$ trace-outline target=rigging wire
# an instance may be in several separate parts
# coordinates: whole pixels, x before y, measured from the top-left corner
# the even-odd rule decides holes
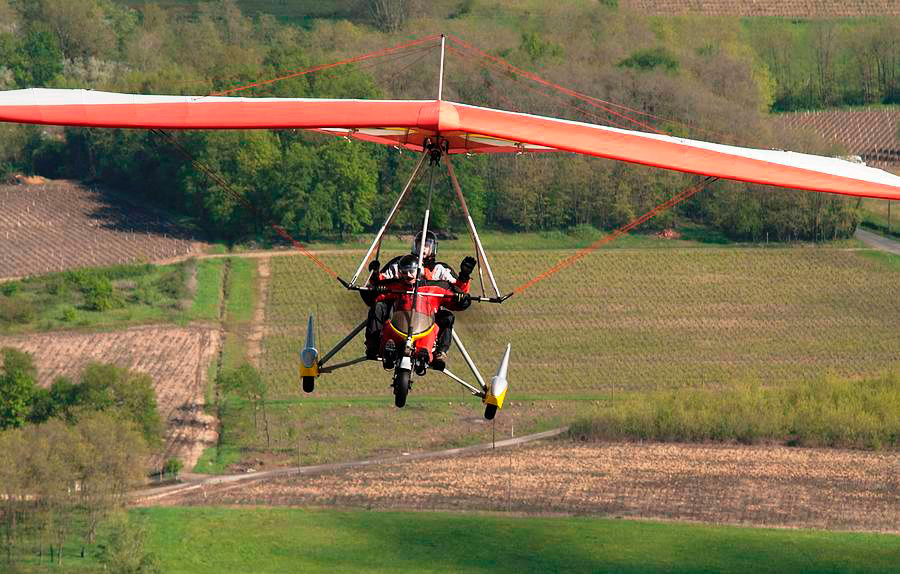
[[[659,134],[664,134],[652,126],[611,109],[607,108],[598,102],[602,101],[544,79],[537,75],[517,67],[502,59],[491,55],[474,47],[454,35],[447,35],[448,39],[473,53],[483,61],[488,61],[495,67],[503,68],[515,74],[526,78],[571,96],[629,121],[644,128]]]
[[[609,118],[601,116],[572,104],[561,97],[549,94],[526,84],[519,84],[519,86],[545,97],[555,100],[565,107],[572,109],[587,117],[591,118],[599,122],[604,122],[623,129],[628,129],[628,127]],[[448,45],[448,51],[460,56],[470,66],[473,64],[466,58],[464,53]],[[500,100],[510,103],[508,99],[501,95],[496,94]],[[489,69],[485,64],[478,62],[487,69]],[[512,107],[517,107],[513,104]]]
[[[705,133],[726,139],[733,137],[732,135],[690,124],[677,120],[663,117],[641,110],[593,96],[577,92],[541,78],[535,74],[516,67],[500,58],[492,56],[472,46],[467,44],[458,37],[448,34],[449,39],[467,47],[484,58],[498,62],[497,66],[501,66],[512,72],[565,93],[571,92],[579,95],[573,96],[589,103],[592,101],[602,105],[596,106],[606,109],[603,105],[611,106],[638,115],[650,118],[661,123],[668,123],[680,126],[692,131]],[[632,119],[628,118],[632,121],[659,133],[665,133]]]
[[[151,133],[166,140],[170,144],[196,168],[205,174],[233,199],[242,204],[253,212],[254,218],[257,222],[260,218],[260,212],[248,199],[238,192],[220,175],[207,165],[194,157],[173,135],[164,130],[154,128],[150,130]],[[338,274],[317,257],[300,242],[294,238],[281,226],[273,222],[266,222],[279,236],[288,241],[304,255],[311,259],[318,267],[334,278],[338,278]]]
[[[367,53],[362,55],[353,57],[334,63],[314,66],[303,70],[291,72],[278,77],[267,80],[252,83],[209,94],[209,96],[221,96],[259,86],[266,85],[283,80],[302,76],[307,74],[356,62],[364,61],[395,53],[410,47],[424,43],[430,40],[434,40],[440,37],[437,33],[419,39],[404,43],[381,50]]]
[[[702,181],[687,188],[639,217],[620,227],[551,267],[544,272],[515,288],[512,293],[518,294],[522,292],[541,281],[570,266],[577,261],[604,245],[609,243],[662,212],[669,209],[693,196],[718,178],[710,175]]]

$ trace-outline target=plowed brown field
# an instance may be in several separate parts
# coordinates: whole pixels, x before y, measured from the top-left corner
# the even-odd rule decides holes
[[[44,184],[0,186],[0,278],[26,276],[88,266],[98,266],[145,261],[156,261],[202,252],[203,244],[194,240],[187,232],[171,224],[161,215],[140,208],[111,195],[67,181],[52,181]]]
[[[766,447],[665,444],[586,444],[563,440],[463,457],[372,466],[317,476],[294,476],[241,485],[193,490],[167,504],[231,504],[343,506],[389,509],[417,509],[510,511],[531,514],[557,513],[846,530],[900,531],[900,453]]]
[[[46,387],[59,375],[76,379],[86,364],[92,361],[108,362],[148,375],[153,379],[161,418],[166,426],[165,446],[153,462],[154,467],[170,457],[179,457],[187,468],[192,468],[204,448],[216,440],[216,432],[213,417],[203,413],[204,393],[207,383],[207,370],[220,345],[220,334],[217,328],[195,326],[191,327],[149,326],[108,333],[89,333],[57,332],[11,337],[0,337],[0,348],[9,346],[31,353],[38,368],[39,385]]]
[[[759,16],[815,18],[833,18],[867,16],[896,15],[900,14],[900,4],[895,0],[757,0],[753,1],[739,0],[622,0],[619,5],[650,14],[680,14],[689,12],[710,15],[724,15],[750,17]]]
[[[900,168],[900,138],[897,134],[897,125],[900,120],[900,106],[868,109],[844,109],[786,113],[773,116],[773,122],[790,130],[809,130],[828,140],[832,140],[843,144],[851,154],[860,156],[867,164],[883,168]],[[896,5],[900,7],[900,1]]]

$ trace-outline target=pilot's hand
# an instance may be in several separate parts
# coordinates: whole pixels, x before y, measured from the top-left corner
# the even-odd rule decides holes
[[[389,292],[388,285],[382,284],[376,284],[373,288],[373,289],[376,293],[383,294]]]
[[[460,265],[460,270],[459,279],[463,281],[468,280],[471,274],[474,269],[476,264],[476,259],[470,256],[466,256],[462,261]]]
[[[471,298],[470,294],[462,292],[455,292],[453,296],[455,302],[462,308],[468,307],[471,303]]]
[[[369,271],[372,272],[378,271],[380,268],[380,264],[378,260],[374,259],[369,263],[368,268]]]

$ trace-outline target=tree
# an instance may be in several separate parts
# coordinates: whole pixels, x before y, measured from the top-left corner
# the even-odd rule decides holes
[[[79,389],[83,394],[78,402],[85,408],[98,411],[115,410],[124,418],[133,422],[149,445],[153,446],[159,443],[162,430],[162,425],[159,415],[152,380],[148,375],[136,373],[111,364],[89,363],[82,374]]]
[[[254,410],[254,429],[258,430],[258,417],[257,413],[261,412],[263,417],[267,448],[270,448],[270,438],[266,406],[267,388],[257,370],[247,362],[235,369],[223,370],[216,380],[224,400],[229,393],[252,403]]]
[[[36,370],[33,365],[30,355],[12,348],[3,348],[0,352],[3,359],[3,366],[0,372],[0,430],[12,427],[20,427],[27,421],[31,408],[31,402],[35,392],[35,385]]]
[[[171,458],[166,461],[162,472],[166,475],[170,475],[173,479],[177,480],[177,475],[183,469],[183,464],[181,460],[177,458]]]
[[[49,28],[42,23],[36,22],[31,25],[24,43],[23,51],[29,63],[30,81],[28,87],[36,87],[48,85],[63,69],[63,55],[57,39]]]
[[[97,557],[100,562],[104,564],[109,571],[121,574],[157,574],[162,572],[158,559],[145,548],[147,533],[146,526],[131,519],[124,512],[116,515],[107,526],[107,532],[104,543],[100,545]]]
[[[87,513],[84,541],[87,545],[94,543],[99,524],[112,510],[123,508],[126,502],[129,488],[142,481],[144,461],[147,454],[147,443],[133,422],[119,418],[108,412],[95,412],[82,416],[75,428],[80,438],[81,449],[72,469],[80,487],[78,491],[81,505]]]

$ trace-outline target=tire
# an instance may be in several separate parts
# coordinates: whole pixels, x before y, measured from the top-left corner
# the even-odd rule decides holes
[[[409,390],[410,371],[401,369],[396,372],[393,385],[395,400],[395,406],[401,408],[405,406],[407,397]]]
[[[484,417],[487,420],[493,420],[495,416],[498,409],[496,405],[488,404],[485,406]]]
[[[310,393],[314,391],[315,385],[315,378],[317,377],[311,376],[302,376],[302,388],[305,393]]]

